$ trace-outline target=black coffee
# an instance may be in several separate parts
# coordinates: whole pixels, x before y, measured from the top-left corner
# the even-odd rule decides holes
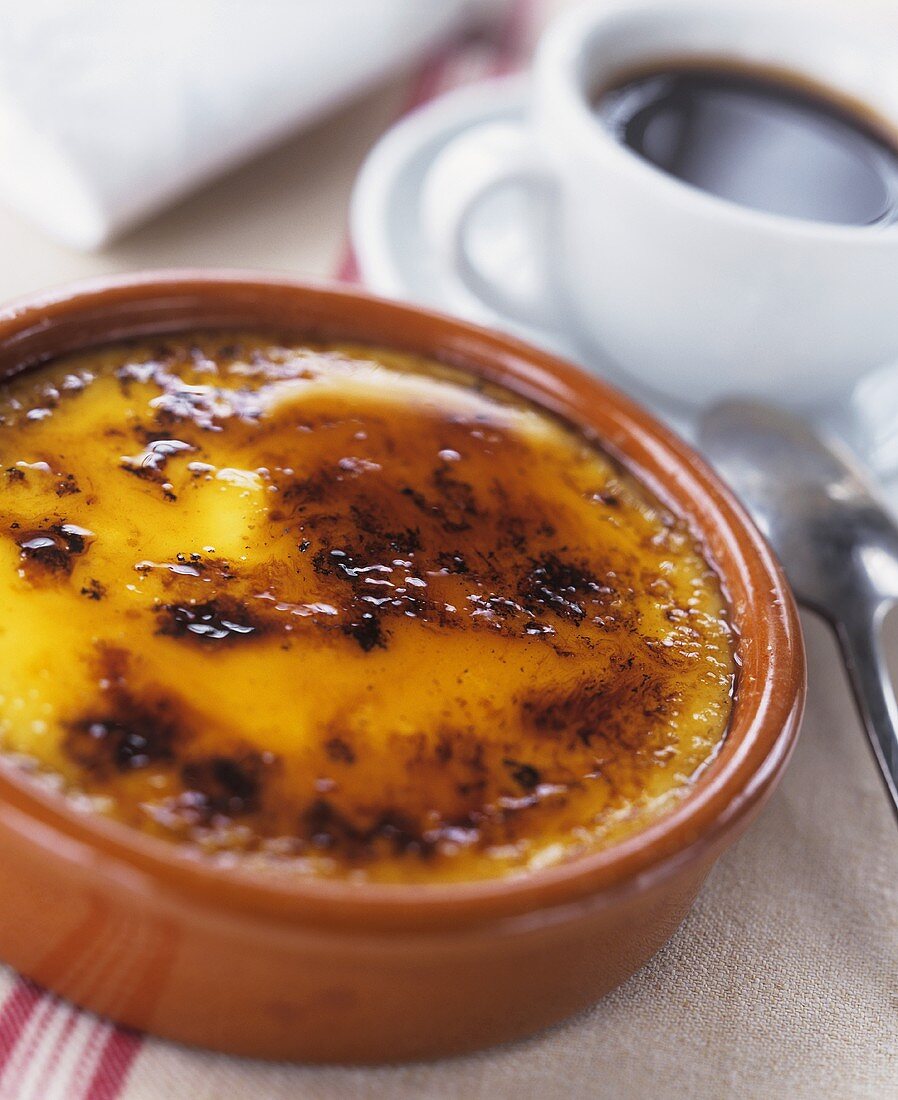
[[[837,224],[867,226],[892,222],[898,215],[898,149],[893,138],[857,105],[790,75],[716,64],[676,63],[631,73],[597,95],[596,112],[623,144],[659,168],[685,182],[720,197],[761,211]]]

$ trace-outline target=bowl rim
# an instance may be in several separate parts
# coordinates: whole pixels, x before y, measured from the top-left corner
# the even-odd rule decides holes
[[[794,745],[803,708],[806,680],[804,650],[796,605],[778,561],[733,494],[692,448],[638,404],[597,377],[517,339],[433,311],[372,296],[355,288],[296,280],[277,273],[223,269],[183,269],[94,278],[23,296],[0,311],[0,379],[69,351],[130,337],[228,325],[189,321],[209,314],[233,319],[241,309],[258,319],[233,321],[232,328],[278,328],[314,339],[323,335],[418,352],[494,380],[566,417],[604,446],[692,527],[721,578],[735,624],[741,671],[724,749],[677,806],[627,839],[556,865],[505,878],[434,884],[383,884],[329,879],[216,861],[98,814],[80,810],[62,796],[46,790],[12,765],[0,768],[0,825],[77,872],[104,876],[119,888],[152,893],[218,915],[249,915],[263,921],[382,932],[456,930],[496,921],[524,921],[536,911],[600,904],[654,887],[689,862],[718,854],[780,775]],[[69,342],[48,349],[52,333]],[[291,318],[279,325],[274,320],[285,307]]]

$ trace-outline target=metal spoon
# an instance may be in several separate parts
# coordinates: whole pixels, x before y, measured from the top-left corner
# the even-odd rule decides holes
[[[836,444],[823,439],[806,422],[784,411],[749,401],[735,400],[716,405],[703,415],[698,431],[700,447],[741,498],[778,555],[798,600],[818,613],[832,625],[845,660],[855,700],[894,809],[898,816],[898,705],[882,651],[881,625],[887,611],[898,599],[898,527],[853,459]]]

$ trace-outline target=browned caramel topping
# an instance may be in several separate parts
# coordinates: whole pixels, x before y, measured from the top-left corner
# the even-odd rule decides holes
[[[70,358],[14,380],[0,394],[0,463],[5,472],[0,519],[0,735],[9,759],[57,782],[95,810],[166,838],[304,873],[398,881],[460,880],[522,872],[619,839],[678,800],[714,756],[725,733],[735,667],[719,583],[686,529],[606,456],[546,413],[450,370],[412,357],[357,347],[303,347],[261,336],[196,334],[161,345],[123,346]]]

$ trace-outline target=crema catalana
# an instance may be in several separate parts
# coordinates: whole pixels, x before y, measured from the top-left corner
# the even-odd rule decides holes
[[[23,768],[83,808],[220,859],[244,859],[296,873],[400,882],[456,881],[523,873],[613,843],[674,806],[713,759],[725,737],[735,673],[733,642],[718,578],[688,528],[596,445],[545,411],[461,373],[419,358],[362,346],[307,345],[262,334],[197,333],[78,354],[21,375],[0,390],[0,600],[0,738],[6,767]]]

